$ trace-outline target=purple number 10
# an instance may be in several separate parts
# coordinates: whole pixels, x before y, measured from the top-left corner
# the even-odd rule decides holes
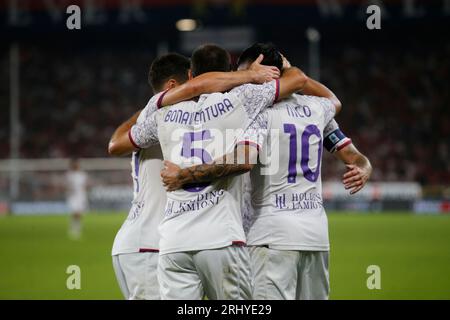
[[[321,134],[319,128],[315,125],[308,125],[303,132],[301,136],[301,158],[300,162],[304,177],[309,181],[314,182],[318,179],[320,172],[320,161],[322,153],[322,141]],[[297,127],[293,124],[284,124],[284,132],[290,135],[289,150],[288,179],[288,183],[295,183],[297,175]],[[320,139],[319,144],[318,154],[317,169],[314,171],[311,170],[308,163],[310,159],[309,150],[310,145],[309,143],[309,139],[312,135],[316,135]]]

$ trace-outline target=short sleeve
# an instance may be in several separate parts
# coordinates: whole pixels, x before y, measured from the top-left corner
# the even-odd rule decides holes
[[[336,108],[332,101],[331,100],[327,98],[308,95],[302,95],[301,98],[304,102],[308,103],[310,106],[315,105],[316,105],[323,110],[324,117],[323,118],[323,127],[325,127],[334,117],[336,113]]]
[[[169,90],[168,89],[155,95],[149,100],[137,122],[131,129],[128,134],[131,142],[136,148],[146,148],[150,146],[158,143],[157,129],[157,125],[156,118],[154,115],[157,110],[161,107],[162,100],[165,95]]]
[[[334,117],[336,113],[336,108],[335,106],[330,99],[326,98],[317,98],[317,100],[324,110],[324,125],[328,124]]]
[[[152,114],[158,110],[161,106],[162,100],[165,95],[169,90],[169,89],[155,95],[152,97],[150,99],[144,109],[144,118],[147,118]]]
[[[249,118],[253,119],[258,114],[266,108],[271,106],[275,103],[278,98],[279,94],[279,80],[278,79],[259,85],[251,84],[247,84],[239,86],[235,88],[229,92],[236,95],[242,103],[245,110]]]
[[[129,134],[129,138],[132,144],[137,148],[147,148],[153,145],[158,144],[159,141],[158,136],[158,129],[156,117],[157,113],[155,111],[141,122],[136,124],[130,129]]]
[[[331,153],[333,153],[340,150],[348,145],[352,143],[351,139],[346,136],[340,129],[336,121],[333,118],[326,126],[324,130],[324,140],[323,144],[326,150],[327,150]]]
[[[250,145],[255,146],[258,150],[261,150],[267,137],[268,127],[268,116],[267,111],[259,114],[255,119],[248,127],[244,132],[242,136],[238,140],[238,145]]]
[[[337,122],[333,119],[332,120],[328,122],[324,129],[323,134],[325,138],[327,136],[337,129],[339,129],[339,126]]]

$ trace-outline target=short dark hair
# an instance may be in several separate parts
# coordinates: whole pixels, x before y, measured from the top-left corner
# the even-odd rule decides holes
[[[191,63],[192,76],[195,77],[204,73],[214,71],[227,72],[231,71],[231,59],[230,55],[227,51],[220,47],[216,45],[210,44],[200,46],[192,52]]]
[[[154,91],[157,92],[161,91],[166,81],[170,79],[175,79],[177,82],[182,83],[186,82],[189,78],[190,60],[186,57],[182,55],[175,53],[170,53],[161,56],[155,59],[152,63],[149,72],[148,80]]]
[[[251,62],[256,60],[260,54],[264,55],[263,61],[260,63],[264,65],[275,66],[281,71],[283,67],[283,60],[280,52],[273,43],[255,43],[250,47],[244,50],[241,54],[238,59],[238,66],[244,63]]]

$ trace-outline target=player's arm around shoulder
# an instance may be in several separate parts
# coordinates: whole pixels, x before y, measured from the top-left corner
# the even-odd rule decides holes
[[[164,94],[160,103],[163,106],[172,105],[198,96],[202,94],[208,94],[218,92],[222,92],[230,90],[235,87],[249,83],[258,84],[262,84],[280,76],[281,75],[277,67],[261,65],[261,61],[263,60],[263,56],[261,55],[253,62],[248,70],[229,72],[211,72],[200,75],[177,87],[173,88]]]
[[[327,87],[323,84],[311,78],[307,77],[305,84],[301,91],[302,94],[305,95],[317,97],[325,101],[325,105],[329,101],[334,107],[336,116],[342,109],[342,104],[334,92]]]
[[[288,60],[282,54],[283,64],[282,75],[279,81],[278,95],[276,100],[282,99],[286,98],[290,96],[294,93],[301,91],[307,82],[308,78],[304,72],[298,68],[292,66]]]
[[[138,138],[133,139],[131,132],[132,128],[136,126],[141,113],[144,117],[144,121],[137,126],[136,130],[141,129],[146,129],[144,128],[152,125],[148,123],[153,120],[150,119],[153,115],[161,106],[162,99],[167,92],[167,90],[156,94],[149,99],[144,109],[137,112],[134,115],[124,122],[116,129],[111,138],[108,145],[108,153],[113,156],[122,156],[127,155],[144,146],[140,146],[134,141]],[[140,132],[146,133],[146,130],[140,130]]]
[[[108,145],[108,151],[109,155],[116,156],[122,156],[127,155],[134,151],[135,147],[131,142],[128,136],[128,134],[133,125],[135,125],[138,118],[142,110],[140,110],[134,114],[134,115],[124,122],[116,129],[111,138]]]
[[[333,91],[321,83],[307,76],[304,72],[299,69],[293,70],[289,61],[283,56],[283,76],[284,76],[286,72],[291,73],[287,79],[283,83],[280,78],[280,98],[286,97],[284,95],[290,96],[292,94],[288,91],[286,92],[285,90],[292,90],[292,88],[296,89],[295,92],[298,92],[304,95],[322,98],[323,100],[328,99],[334,107],[335,114],[338,114],[342,109],[342,104]],[[324,101],[324,104],[328,104],[328,101]]]
[[[283,69],[282,75],[279,81],[279,86],[278,99],[283,99],[288,97],[297,92],[301,91],[305,85],[308,79],[305,73],[296,67],[288,67]]]
[[[163,184],[168,192],[174,191],[180,189],[186,184],[207,182],[211,182],[228,177],[239,175],[250,171],[253,167],[257,160],[258,154],[258,148],[252,145],[246,144],[241,144],[236,146],[234,151],[211,163],[204,164],[183,168],[169,161],[164,161],[164,168],[161,172],[161,176]]]
[[[116,136],[109,142],[108,149],[109,155],[122,156],[127,155],[134,151],[147,148],[158,143],[159,141],[157,131],[156,112],[154,112],[142,122],[138,123],[131,118],[119,128]]]

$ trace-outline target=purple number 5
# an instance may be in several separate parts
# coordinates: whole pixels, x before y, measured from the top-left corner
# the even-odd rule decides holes
[[[303,175],[309,182],[316,182],[320,174],[320,164],[322,152],[322,142],[321,133],[318,127],[314,125],[308,125],[303,132],[301,136],[301,158],[300,163]],[[295,183],[297,175],[297,127],[293,124],[284,124],[284,132],[290,134],[289,153],[288,176],[288,183]],[[309,166],[310,155],[309,150],[310,146],[309,139],[313,134],[320,138],[319,145],[317,163],[317,167],[314,172]]]
[[[195,141],[211,140],[212,138],[211,134],[209,130],[205,130],[197,132],[188,132],[184,134],[183,139],[183,143],[181,152],[181,156],[187,158],[191,158],[195,157],[200,159],[204,163],[208,163],[212,162],[212,157],[205,149],[195,148],[192,147],[192,143]],[[207,187],[210,183],[195,183],[185,185],[183,189],[190,192],[197,192],[201,191]]]

